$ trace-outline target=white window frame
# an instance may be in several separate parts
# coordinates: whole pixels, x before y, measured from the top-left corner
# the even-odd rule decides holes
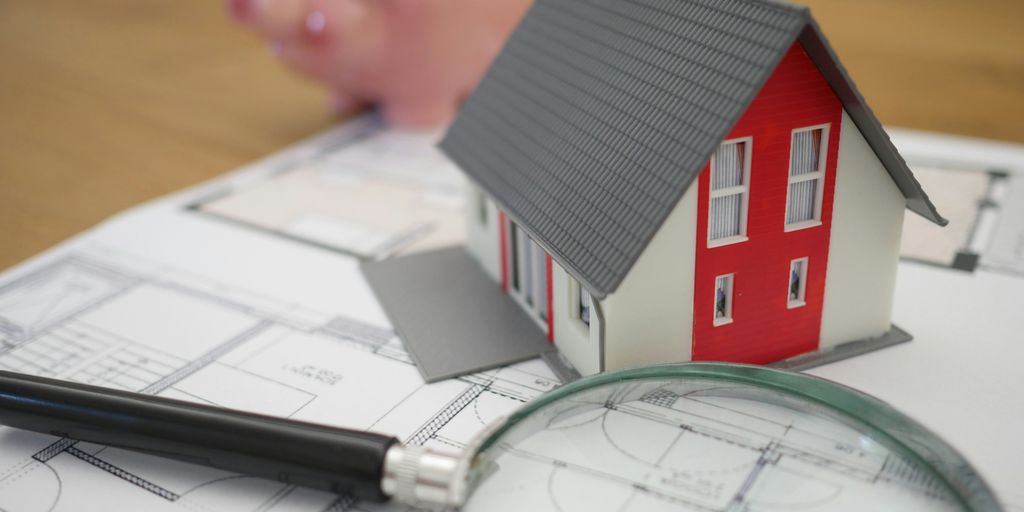
[[[718,247],[743,242],[749,239],[746,234],[750,188],[750,173],[753,149],[753,136],[725,140],[719,145],[746,142],[741,185],[718,190],[714,190],[714,172],[716,155],[712,154],[709,167],[708,201],[707,244],[708,248]],[[711,226],[712,206],[714,198],[733,195],[741,193],[740,210],[740,219],[739,234],[733,236],[712,240],[711,235]]]
[[[586,295],[590,301],[590,321],[585,321],[582,316],[583,296],[586,291],[576,278],[569,277],[570,286],[569,289],[569,307],[570,317],[574,319],[577,326],[581,329],[583,333],[589,336],[590,328],[593,321],[593,298],[588,292]]]
[[[787,175],[786,202],[784,213],[785,232],[805,229],[821,225],[821,212],[826,166],[829,148],[829,139],[830,123],[799,128],[792,130],[790,137],[789,163],[786,170]],[[793,155],[794,151],[793,140],[797,133],[805,132],[822,129],[821,148],[819,154],[818,171],[797,176],[792,176]],[[793,184],[816,179],[817,183],[815,196],[814,219],[792,223],[788,223],[788,215],[790,204],[790,192]]]
[[[733,321],[733,302],[735,282],[734,273],[716,276],[714,279],[712,299],[712,313],[713,325],[716,327],[731,324]],[[726,305],[725,316],[720,318],[717,315],[717,301],[718,281],[723,278],[727,280],[727,288],[725,293]]]
[[[809,257],[803,257],[792,260],[787,275],[786,286],[787,308],[792,309],[802,307],[806,305],[806,294],[808,266]],[[799,263],[802,263],[800,274],[800,287],[798,297],[794,299],[790,297],[790,281],[793,271],[793,267]]]

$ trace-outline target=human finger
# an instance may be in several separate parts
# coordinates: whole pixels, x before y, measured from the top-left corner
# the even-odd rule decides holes
[[[385,44],[382,14],[378,7],[362,0],[338,0],[329,2],[321,1],[312,1],[309,14],[310,22],[306,37],[277,40],[272,43],[273,52],[286,63],[295,69],[336,86],[352,85],[355,76],[361,81],[371,81],[368,71],[376,61],[378,64]]]
[[[353,114],[367,107],[368,103],[361,98],[344,90],[337,89],[331,92],[330,101],[330,107],[334,113],[345,116]]]
[[[228,0],[228,9],[233,18],[271,40],[281,40],[299,37],[303,34],[309,14],[313,0]]]
[[[453,97],[449,98],[439,98],[391,99],[386,98],[381,108],[388,122],[392,125],[406,127],[431,127],[445,124],[453,119],[456,111],[457,99]]]

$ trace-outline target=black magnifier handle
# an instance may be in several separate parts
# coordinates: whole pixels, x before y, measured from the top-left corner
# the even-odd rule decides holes
[[[382,502],[405,489],[404,501],[420,502],[416,494],[445,494],[438,489],[417,487],[424,463],[438,473],[432,476],[439,480],[453,477],[447,472],[459,463],[456,459],[402,446],[395,437],[367,432],[336,428],[70,382],[0,371],[0,424],[36,432],[123,448],[336,493],[351,495],[359,499]],[[400,482],[402,475],[395,475],[395,467],[404,468],[412,482]]]

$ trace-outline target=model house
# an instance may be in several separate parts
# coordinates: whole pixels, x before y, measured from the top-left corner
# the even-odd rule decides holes
[[[471,254],[502,289],[521,305],[570,363],[583,374],[650,363],[698,360],[768,363],[810,352],[835,350],[845,344],[897,339],[905,335],[890,323],[902,220],[906,208],[938,224],[945,224],[875,118],[805,7],[749,0],[537,0],[518,27],[440,145],[470,178],[468,247]]]

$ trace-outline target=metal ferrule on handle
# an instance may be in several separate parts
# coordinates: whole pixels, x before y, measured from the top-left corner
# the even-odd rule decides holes
[[[381,486],[385,492],[401,502],[421,507],[436,508],[449,508],[461,506],[466,499],[469,458],[435,452],[421,446],[405,446],[396,444],[388,450],[384,467],[384,476]]]

